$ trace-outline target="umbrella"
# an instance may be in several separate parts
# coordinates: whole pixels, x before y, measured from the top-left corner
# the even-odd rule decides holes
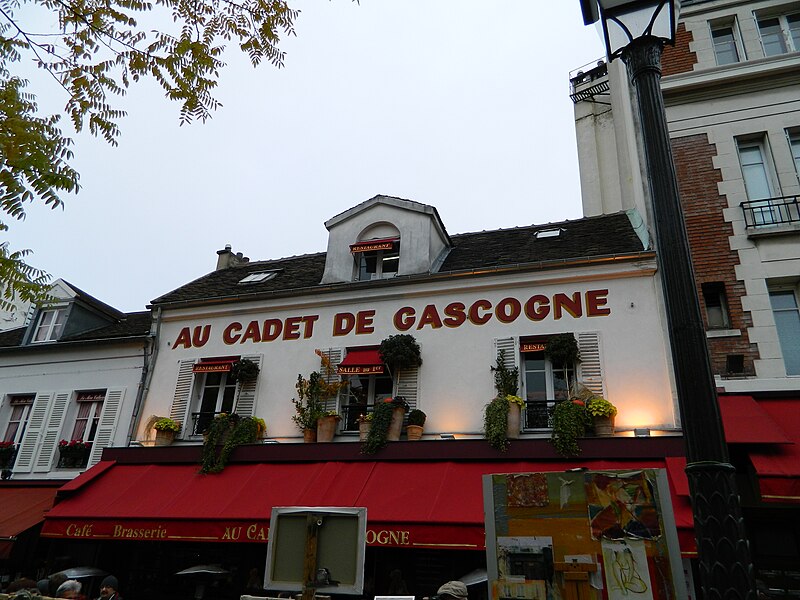
[[[486,569],[479,568],[472,571],[461,577],[459,580],[468,586],[486,582],[488,578]]]
[[[230,572],[223,568],[218,564],[205,564],[201,565],[196,565],[185,569],[176,573],[176,575],[188,575],[203,574],[218,575],[227,574]]]
[[[95,567],[85,566],[80,567],[75,567],[66,569],[53,574],[50,576],[57,575],[62,575],[70,579],[76,579],[94,577],[101,577],[108,574],[104,571]]]

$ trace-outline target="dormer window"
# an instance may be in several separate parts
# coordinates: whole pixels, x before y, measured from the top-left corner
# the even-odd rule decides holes
[[[32,339],[33,342],[41,342],[54,341],[58,340],[63,330],[67,314],[67,308],[62,308],[42,310]]]
[[[349,247],[356,261],[356,268],[355,279],[361,281],[394,277],[398,273],[400,241],[398,237],[357,242]]]
[[[249,274],[238,282],[241,285],[251,284],[264,282],[272,279],[276,277],[278,271],[266,271],[262,272],[258,272]]]

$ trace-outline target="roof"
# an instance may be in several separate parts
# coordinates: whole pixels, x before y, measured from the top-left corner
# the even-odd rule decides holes
[[[116,319],[120,319],[126,314],[103,302],[67,281],[62,279],[62,281],[74,291],[76,299],[80,299],[82,302],[100,312],[110,316]]]
[[[452,248],[437,273],[406,276],[418,281],[446,273],[469,272],[494,268],[532,268],[556,261],[571,261],[619,255],[637,254],[645,250],[625,212],[570,221],[455,235],[451,236]],[[252,262],[212,272],[152,301],[153,305],[176,303],[213,302],[227,302],[254,299],[260,296],[284,294],[301,290],[305,293],[330,289],[342,290],[349,286],[366,285],[374,286],[390,284],[403,277],[367,282],[352,282],[337,284],[321,284],[325,263],[325,252],[266,261]],[[251,284],[238,284],[246,275],[269,270],[279,270],[278,275],[270,280]],[[536,231],[562,229],[559,236],[536,238]]]
[[[67,336],[62,336],[58,341],[45,344],[32,344],[21,346],[27,326],[11,330],[0,332],[0,349],[22,348],[26,349],[45,348],[53,349],[66,344],[89,342],[105,342],[134,337],[145,337],[150,331],[152,317],[150,311],[141,311],[130,313],[118,313],[121,318],[114,322],[97,328]]]

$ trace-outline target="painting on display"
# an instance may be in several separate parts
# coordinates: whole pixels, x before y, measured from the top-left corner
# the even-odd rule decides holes
[[[574,598],[621,600],[685,600],[685,585],[665,472],[661,469],[644,469],[635,471],[574,471],[484,475],[484,492],[486,524],[487,566],[490,600],[568,600]]]

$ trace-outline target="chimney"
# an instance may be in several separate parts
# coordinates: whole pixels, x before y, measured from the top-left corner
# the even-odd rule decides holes
[[[245,256],[240,252],[233,254],[231,245],[227,244],[223,250],[217,251],[218,257],[216,268],[216,270],[220,270],[238,266],[249,262],[249,258]]]

